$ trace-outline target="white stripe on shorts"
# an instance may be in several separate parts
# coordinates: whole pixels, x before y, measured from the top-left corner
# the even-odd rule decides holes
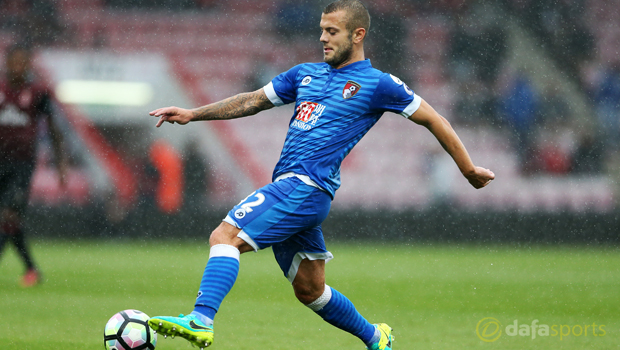
[[[309,176],[305,175],[297,174],[292,172],[288,172],[277,177],[274,181],[275,182],[288,178],[292,177],[296,177],[301,180],[301,181],[307,185],[314,187],[323,191],[326,192],[326,191],[313,181]]]
[[[325,260],[326,263],[333,259],[333,255],[330,251],[323,253],[316,253],[298,252],[294,257],[288,272],[287,276],[286,276],[290,283],[293,283],[297,273],[300,264],[303,259],[314,260]]]

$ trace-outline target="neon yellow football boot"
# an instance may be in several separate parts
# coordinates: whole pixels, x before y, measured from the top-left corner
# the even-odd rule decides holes
[[[179,317],[163,316],[158,316],[150,318],[148,322],[150,327],[158,333],[164,335],[164,337],[170,336],[173,338],[179,336],[187,340],[193,345],[197,346],[198,348],[203,349],[211,345],[214,339],[214,333],[212,325],[207,326],[199,320],[196,316],[191,314],[186,316],[180,313]]]
[[[373,324],[380,332],[381,336],[379,341],[371,346],[366,348],[368,350],[392,350],[392,342],[394,338],[392,334],[392,328],[383,322],[379,324]]]

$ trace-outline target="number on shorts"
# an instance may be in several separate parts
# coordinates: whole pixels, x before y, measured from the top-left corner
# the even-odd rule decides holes
[[[255,191],[243,200],[242,200],[240,204],[247,200],[249,198],[254,195],[256,195],[257,200],[241,205],[241,208],[245,210],[245,211],[249,213],[253,211],[253,209],[252,208],[257,206],[261,204],[265,201],[265,196],[261,193],[256,193],[256,191]]]

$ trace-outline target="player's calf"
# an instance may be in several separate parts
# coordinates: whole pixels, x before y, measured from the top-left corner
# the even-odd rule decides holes
[[[336,290],[325,284],[323,293],[319,298],[306,305],[327,322],[334,326],[355,336],[362,340],[369,350],[391,350],[391,329],[389,326],[375,325],[370,324],[356,309],[351,301]]]

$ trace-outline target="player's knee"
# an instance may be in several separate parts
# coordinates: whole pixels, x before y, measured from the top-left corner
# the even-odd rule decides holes
[[[322,289],[324,291],[317,297],[313,296],[312,298],[305,299],[302,301],[307,307],[316,312],[321,311],[330,301],[332,297],[332,289],[328,285],[324,285]]]
[[[306,305],[310,304],[320,298],[324,291],[324,285],[320,286],[316,286],[308,284],[293,284],[293,288],[295,293],[296,298],[302,303]]]
[[[215,229],[211,234],[209,239],[209,243],[211,247],[220,244],[230,245],[236,247],[242,253],[253,250],[254,249],[245,242],[239,238],[237,236],[240,230],[237,228],[227,223],[223,223]]]
[[[226,240],[222,230],[221,231],[219,227],[212,231],[212,232],[210,236],[209,241],[210,246],[214,246],[220,244],[228,244],[227,240]]]
[[[325,287],[324,260],[315,260],[303,259],[300,264],[292,284],[296,296],[299,301],[306,305],[310,304],[319,298],[323,294]]]

